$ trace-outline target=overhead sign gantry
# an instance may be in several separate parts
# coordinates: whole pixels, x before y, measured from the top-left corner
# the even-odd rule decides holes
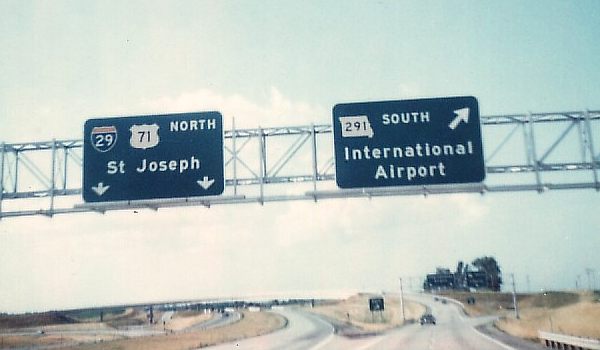
[[[120,159],[125,161],[125,172],[140,167],[143,157],[128,162],[129,152],[143,152],[143,148],[131,147],[131,126],[120,126],[110,121],[89,127],[109,127],[95,130],[93,140],[91,129],[86,132],[85,140],[75,139],[13,143],[0,143],[0,218],[42,215],[48,216],[82,212],[101,212],[145,208],[155,210],[160,208],[196,205],[208,207],[220,204],[261,203],[297,200],[318,200],[330,198],[344,198],[474,192],[483,193],[534,191],[541,193],[558,190],[589,189],[600,191],[600,150],[596,141],[600,139],[600,110],[586,110],[485,116],[480,117],[482,130],[485,134],[485,183],[357,188],[340,191],[321,188],[336,178],[334,157],[330,147],[334,131],[332,125],[315,125],[223,130],[223,147],[209,144],[221,142],[218,118],[215,124],[204,124],[211,131],[202,150],[193,148],[194,152],[209,152],[208,159],[200,153],[187,153],[184,147],[163,158],[154,157],[149,152],[163,146],[171,125],[158,125],[159,144],[145,150],[148,169],[154,169],[157,182],[168,170],[186,168],[185,161],[170,162],[193,157],[200,159],[202,167],[212,163],[216,172],[184,171],[191,179],[176,176],[182,182],[196,184],[192,199],[187,194],[177,193],[175,198],[130,200],[147,197],[125,196],[135,189],[119,185],[130,175],[135,182],[135,176],[121,173]],[[470,108],[466,125],[458,111],[466,106],[446,108],[445,123],[439,122],[446,133],[463,128],[475,120]],[[97,151],[89,143],[86,157],[89,162],[93,156],[101,160],[92,171],[88,167],[86,185],[82,188],[83,143],[97,142]],[[203,117],[195,117],[197,123],[182,123],[177,132],[182,138],[186,130],[200,133]],[[367,127],[357,133],[366,132],[365,141],[381,138],[376,123],[368,117],[371,134]],[[90,196],[101,197],[99,202],[73,203],[72,198],[85,192]],[[381,157],[389,144],[369,146],[369,157]],[[226,195],[216,195],[221,184],[219,173],[222,165],[225,169]],[[396,112],[387,112],[390,125],[414,114],[402,115]],[[416,143],[412,151],[416,160],[443,161],[431,156],[419,158]],[[453,142],[457,144],[472,141],[475,154],[477,138],[468,135],[467,140],[458,138]],[[451,158],[444,161],[444,173],[449,175],[454,163]],[[430,154],[440,151],[431,140],[422,138],[414,142],[430,142]],[[137,120],[136,125],[153,125],[151,115],[149,121]],[[341,137],[339,116],[335,120],[337,137]],[[313,182],[312,191],[296,184]],[[358,173],[363,160],[352,161]],[[204,192],[201,183],[214,190],[215,194]],[[467,157],[455,149],[454,158]],[[225,163],[218,159],[222,149],[225,153]],[[429,123],[434,123],[434,114],[429,110]],[[150,182],[144,192],[152,190],[155,182]],[[121,197],[107,198],[115,190]],[[362,139],[357,135],[342,141]],[[405,148],[407,161],[411,151]],[[375,176],[376,167],[371,169],[371,176]],[[166,189],[176,184],[167,182]],[[147,138],[153,139],[152,130]]]
[[[86,122],[84,128],[83,181],[82,195],[86,202],[98,202],[221,195],[224,189],[223,132],[222,115],[218,112],[189,113],[127,117],[90,119]]]
[[[333,110],[333,119],[336,177],[336,182],[340,188],[356,188],[464,183],[476,183],[484,180],[485,172],[478,103],[474,97],[466,96],[409,100],[337,104]]]

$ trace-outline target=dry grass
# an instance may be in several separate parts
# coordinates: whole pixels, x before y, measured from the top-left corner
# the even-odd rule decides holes
[[[532,339],[536,339],[538,330],[584,337],[587,337],[600,339],[600,304],[596,302],[585,301],[578,303],[556,308],[542,307],[526,307],[521,309],[519,321],[513,317],[508,317],[501,320],[496,323],[497,327],[510,334],[524,338]]]
[[[311,311],[339,321],[343,323],[348,323],[363,330],[378,332],[397,327],[404,323],[401,315],[399,297],[385,296],[385,309],[382,313],[376,312],[372,314],[369,309],[369,301],[370,295],[360,294],[334,304],[316,307]],[[407,320],[417,320],[425,311],[425,307],[417,303],[405,301],[405,315]]]
[[[115,329],[109,326],[104,323],[98,323],[82,323],[74,324],[56,325],[52,325],[41,327],[44,330],[48,332],[58,332],[65,331],[63,332],[76,331],[89,331],[91,332],[97,330],[113,330]]]
[[[465,305],[467,313],[472,316],[491,315],[499,315],[504,317],[500,321],[496,322],[496,326],[509,334],[523,338],[537,340],[538,330],[585,337],[600,338],[600,304],[597,299],[597,295],[590,293],[550,292],[538,294],[519,294],[517,298],[519,307],[520,319],[515,319],[514,314],[513,302],[511,293],[484,293],[448,292],[442,294],[460,301]],[[467,305],[467,298],[473,296],[476,300],[476,305]]]
[[[51,324],[69,324],[76,323],[76,320],[66,315],[62,312],[52,311],[51,312],[22,314],[18,315],[8,315],[0,314],[0,329],[10,329],[34,327],[39,327]]]
[[[474,293],[466,292],[444,292],[439,294],[457,300],[463,303],[465,307],[465,311],[472,316],[501,315],[509,315],[514,312],[513,300],[512,293],[484,292],[478,292]],[[568,292],[547,292],[543,294],[518,294],[517,297],[520,309],[537,308],[556,308],[573,304],[583,300],[592,300],[587,296],[580,294]],[[470,297],[474,297],[477,303],[469,305],[466,300]]]
[[[82,350],[182,350],[194,349],[216,344],[233,341],[269,333],[286,326],[286,320],[282,317],[273,313],[265,312],[249,313],[243,313],[242,320],[229,326],[214,329],[184,333],[127,339],[111,340],[113,339],[96,340],[96,343],[81,344],[74,346],[66,346],[63,348]],[[47,344],[51,343],[60,344],[56,339],[52,343],[50,339],[46,339],[44,343]],[[39,345],[43,337],[37,337],[37,341],[35,344]],[[65,343],[69,340],[63,339],[61,343]],[[8,344],[9,339],[5,339],[5,344]],[[29,346],[27,344],[19,346]]]
[[[536,340],[538,335],[538,330],[591,338],[600,338],[600,305],[597,295],[592,293],[550,292],[538,294],[521,294],[517,295],[520,316],[519,320],[515,319],[512,297],[512,293],[488,293],[446,292],[441,294],[460,301],[465,305],[467,313],[472,316],[491,315],[499,315],[504,317],[495,325],[502,330],[512,335],[527,339]],[[476,300],[476,305],[467,305],[467,298],[473,296]]]
[[[477,317],[480,316],[504,314],[513,307],[513,303],[512,294],[508,293],[484,292],[471,293],[467,292],[444,292],[439,294],[459,301],[463,303],[465,307],[465,311],[468,315]],[[469,297],[475,297],[476,303],[471,305],[466,302]]]
[[[85,335],[67,336],[53,334],[51,335],[32,335],[24,336],[4,335],[0,335],[0,349],[19,348],[24,348],[48,345],[57,345],[64,344],[65,346],[78,344],[79,343],[103,342],[113,341],[124,338],[120,336],[107,334],[103,335],[98,335],[89,333],[91,335],[83,336]]]
[[[136,309],[130,308],[125,313],[113,318],[106,321],[105,323],[111,327],[116,328],[126,327],[133,326],[138,326],[147,323],[146,313],[142,311]]]
[[[181,331],[194,325],[211,319],[214,315],[209,313],[197,312],[185,312],[183,313],[176,313],[172,319],[168,321],[166,325],[167,329],[175,331]]]
[[[95,335],[91,329],[89,335],[58,336],[60,335],[0,336],[0,348],[23,347],[30,347],[42,345],[56,345],[60,348],[87,350],[111,349],[116,350],[187,350],[264,334],[283,328],[286,324],[286,320],[277,314],[265,312],[257,313],[244,313],[241,321],[225,327],[201,331],[195,331],[187,333],[177,333],[165,335],[136,338],[125,338],[121,336],[109,335]],[[187,313],[174,318],[167,323],[167,329],[182,330],[213,316],[209,314]],[[72,325],[72,327],[79,326],[77,330],[88,330],[87,325]],[[63,330],[64,325],[44,327],[56,331],[55,326]],[[107,329],[104,324],[96,324],[102,329]]]

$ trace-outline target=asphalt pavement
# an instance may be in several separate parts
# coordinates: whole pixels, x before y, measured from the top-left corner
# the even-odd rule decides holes
[[[329,342],[334,336],[334,330],[331,325],[317,316],[295,308],[289,308],[274,311],[287,319],[288,323],[287,327],[279,331],[266,335],[220,345],[207,348],[213,350],[241,349],[272,350],[278,349],[295,350],[304,350],[309,349],[314,350],[327,348],[321,346]]]
[[[327,320],[304,309],[294,307],[272,310],[288,319],[288,324],[284,329],[265,335],[211,347],[212,350],[278,350],[377,350],[396,349],[419,350],[533,350],[544,349],[541,345],[536,344],[507,335],[489,326],[495,317],[470,318],[465,315],[459,305],[452,302],[445,303],[435,301],[431,295],[417,294],[405,297],[424,305],[437,319],[436,325],[427,324],[421,325],[417,323],[394,329],[378,335],[347,337],[335,333],[335,329]],[[163,333],[144,326],[136,326],[125,330],[63,331],[62,334],[110,334],[128,337],[146,336]],[[240,314],[235,312],[220,315],[191,327],[183,331],[194,331],[225,326],[240,320]],[[9,333],[14,336],[22,333]],[[21,335],[29,335],[27,331]],[[171,313],[165,317],[172,317]]]
[[[273,350],[277,349],[288,350],[370,350],[402,349],[413,350],[526,350],[541,348],[534,344],[505,335],[501,337],[476,329],[492,322],[496,317],[470,318],[464,315],[459,306],[451,302],[447,303],[436,301],[429,295],[411,295],[410,299],[425,304],[437,319],[437,325],[426,324],[422,326],[418,323],[409,325],[374,336],[358,337],[349,338],[335,334],[332,326],[324,320],[301,309],[292,308],[276,311],[289,320],[287,328],[267,335],[212,347],[209,349],[224,350],[232,349],[241,350]]]

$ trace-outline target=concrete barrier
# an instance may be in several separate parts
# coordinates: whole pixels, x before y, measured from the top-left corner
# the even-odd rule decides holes
[[[600,350],[600,340],[596,339],[587,338],[571,336],[560,334],[538,331],[538,336],[544,346],[554,349],[571,350]]]

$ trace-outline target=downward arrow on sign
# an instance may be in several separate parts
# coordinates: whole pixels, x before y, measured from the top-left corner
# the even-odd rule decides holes
[[[210,179],[210,181],[208,176],[204,176],[202,180],[198,180],[197,183],[205,190],[206,190],[212,186],[212,185],[215,181],[214,179]]]
[[[109,185],[104,186],[103,182],[99,182],[97,186],[92,186],[91,188],[98,196],[102,196],[110,187]]]
[[[454,130],[460,123],[462,120],[464,123],[468,123],[469,115],[469,108],[461,108],[463,109],[453,110],[456,115],[456,116],[449,125],[448,125],[450,129]]]

